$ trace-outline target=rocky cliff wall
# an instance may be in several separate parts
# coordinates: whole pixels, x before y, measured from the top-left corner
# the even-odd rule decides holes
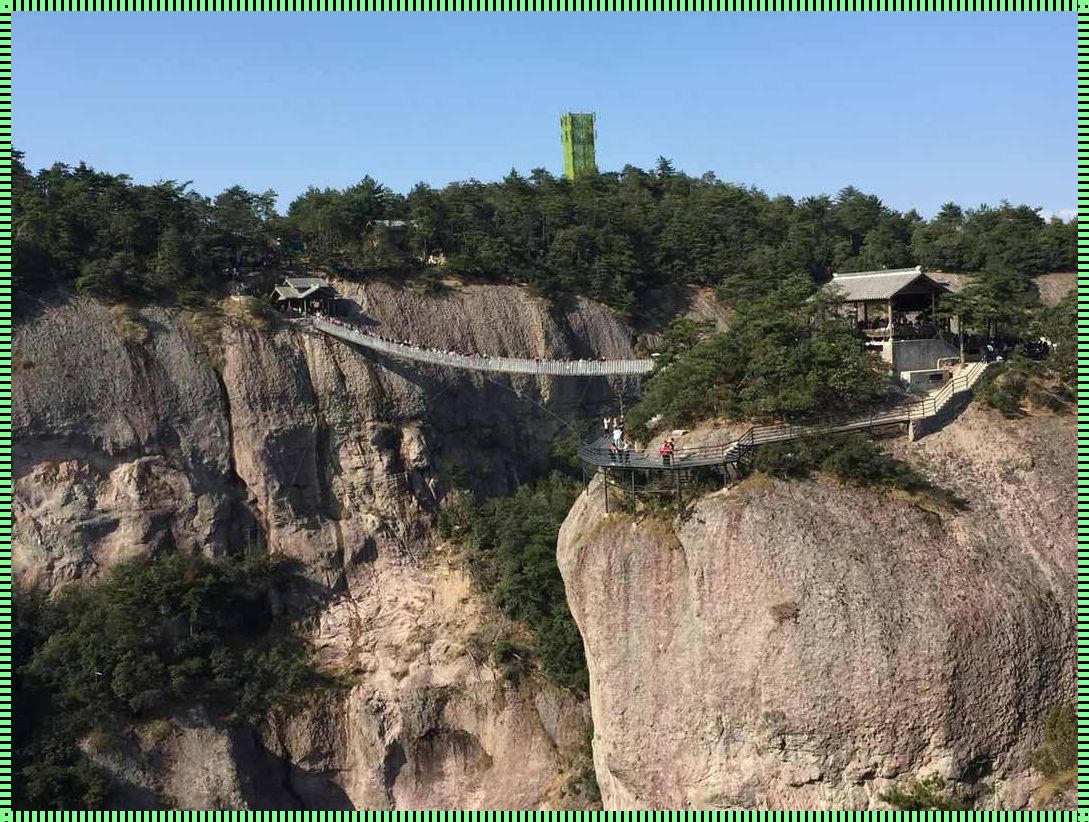
[[[596,770],[605,808],[886,808],[877,795],[901,780],[936,771],[993,807],[1024,807],[1035,781],[1028,764],[1046,709],[1075,695],[1075,429],[1073,420],[1044,414],[1012,422],[976,404],[943,430],[911,445],[900,439],[892,447],[929,477],[967,500],[965,511],[936,513],[881,492],[853,488],[825,479],[789,483],[756,476],[700,499],[676,522],[604,514],[601,489],[596,483],[577,501],[561,530],[558,557],[573,614],[583,635],[590,673]]]
[[[483,493],[504,493],[541,470],[560,421],[613,397],[616,382],[488,378],[464,372],[447,373],[374,358],[335,340],[265,323],[229,301],[222,316],[153,308],[120,311],[86,299],[60,298],[28,308],[15,333],[13,562],[18,585],[43,588],[88,581],[123,559],[172,548],[215,555],[249,549],[295,558],[313,584],[314,640],[325,667],[349,676],[350,686],[304,715],[277,719],[243,733],[186,716],[149,737],[134,730],[127,752],[109,759],[132,800],[192,807],[273,807],[286,795],[295,807],[577,807],[593,800],[573,790],[589,730],[585,704],[542,683],[512,690],[471,648],[473,636],[497,620],[432,533],[433,517],[455,467]],[[370,284],[343,289],[357,300],[359,317],[386,333],[433,345],[524,356],[632,355],[630,336],[609,311],[581,300],[553,308],[513,288],[469,287],[436,297]]]

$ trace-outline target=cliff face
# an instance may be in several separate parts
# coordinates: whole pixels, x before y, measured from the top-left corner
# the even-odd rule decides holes
[[[696,501],[677,523],[604,514],[601,489],[596,483],[577,501],[561,531],[558,554],[573,613],[584,639],[590,672],[596,770],[605,808],[884,808],[877,795],[900,779],[937,771],[951,781],[994,787],[993,807],[1022,807],[1035,780],[1028,772],[1028,754],[1039,740],[1046,708],[1075,696],[1075,429],[1073,421],[1044,414],[1013,422],[975,404],[947,428],[913,444],[898,440],[892,447],[932,479],[968,500],[967,511],[936,514],[878,492],[852,488],[824,479],[787,483],[756,476]]]
[[[299,716],[274,719],[249,732],[214,727],[203,718],[178,717],[169,729],[133,735],[128,750],[103,759],[131,788],[131,801],[163,800],[184,807],[420,807],[560,807],[584,804],[587,798],[564,790],[577,774],[589,728],[585,705],[542,683],[513,690],[472,649],[473,635],[497,620],[432,533],[433,516],[455,465],[484,493],[506,492],[541,468],[562,416],[612,396],[610,384],[498,378],[425,370],[363,354],[337,341],[284,328],[263,328],[251,319],[223,320],[154,308],[120,314],[90,300],[69,299],[40,305],[16,327],[14,392],[15,484],[13,559],[18,585],[48,588],[93,578],[124,558],[172,548],[215,555],[251,548],[297,559],[320,605],[313,637],[324,665],[351,678],[351,687]],[[577,356],[586,348],[608,356],[631,356],[628,333],[610,312],[581,300],[553,309],[513,288],[468,288],[433,298],[376,285],[344,288],[359,300],[360,318],[388,336],[500,354]]]

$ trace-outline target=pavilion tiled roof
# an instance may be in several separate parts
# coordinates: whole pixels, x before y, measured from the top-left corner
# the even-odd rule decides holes
[[[890,299],[909,286],[922,279],[932,284],[936,290],[949,291],[946,285],[933,279],[923,272],[921,267],[905,269],[839,273],[834,273],[832,281],[825,285],[825,289],[837,288],[847,302],[855,302]]]

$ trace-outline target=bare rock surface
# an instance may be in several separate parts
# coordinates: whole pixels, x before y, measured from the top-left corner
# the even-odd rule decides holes
[[[1032,284],[1040,301],[1047,306],[1053,306],[1057,304],[1070,292],[1075,288],[1077,279],[1077,272],[1050,272],[1037,275],[1032,278]],[[968,273],[942,272],[929,272],[938,280],[945,283],[955,292],[961,290],[971,282],[973,275]]]
[[[338,290],[355,304],[354,317],[378,334],[430,347],[495,356],[557,358],[602,357],[613,359],[631,357],[631,332],[615,313],[582,297],[567,297],[551,305],[515,286],[499,285],[465,285],[432,295],[377,282],[359,284],[338,282]]]
[[[654,350],[660,345],[662,333],[673,318],[683,316],[694,320],[708,322],[718,331],[727,331],[729,327],[732,310],[717,299],[713,288],[688,285],[667,285],[650,291],[644,296],[642,307],[645,314],[636,325],[640,343],[648,350]]]
[[[948,427],[911,445],[899,440],[893,447],[929,477],[967,500],[967,511],[936,513],[881,492],[850,487],[826,478],[790,483],[757,476],[697,500],[677,522],[604,514],[601,488],[594,484],[576,503],[561,530],[558,557],[573,613],[583,636],[590,671],[595,765],[605,808],[881,808],[879,794],[897,782],[934,771],[969,791],[994,788],[984,806],[1025,807],[1036,781],[1028,762],[1048,708],[1075,695],[1075,428],[1073,419],[1042,414],[1013,422],[975,404]]]

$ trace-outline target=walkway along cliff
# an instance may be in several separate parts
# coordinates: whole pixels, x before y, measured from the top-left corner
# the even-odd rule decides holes
[[[899,425],[906,425],[909,439],[913,440],[940,425],[948,411],[968,397],[990,365],[987,361],[968,364],[941,388],[923,399],[894,409],[846,418],[838,418],[798,425],[785,424],[752,426],[736,439],[720,445],[671,449],[668,460],[644,451],[619,451],[609,448],[613,438],[605,434],[581,445],[578,452],[580,460],[592,471],[601,470],[604,474],[603,488],[606,512],[608,512],[608,487],[614,487],[629,494],[633,513],[637,496],[636,474],[660,472],[675,475],[678,505],[682,502],[682,486],[696,469],[718,468],[722,470],[724,485],[731,475],[737,478],[741,465],[751,457],[753,450],[761,445],[795,440],[800,438],[879,429]],[[619,482],[613,482],[609,472],[622,478]]]

